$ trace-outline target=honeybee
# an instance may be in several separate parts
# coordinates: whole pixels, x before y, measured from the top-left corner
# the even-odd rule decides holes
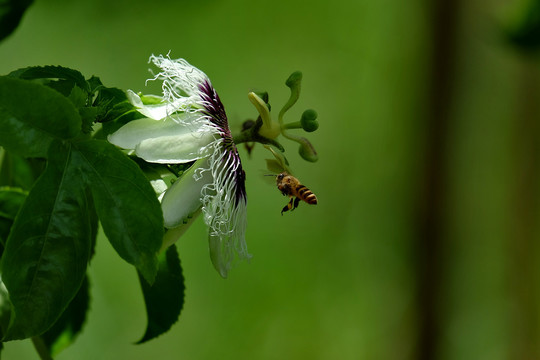
[[[301,199],[308,204],[317,205],[317,199],[314,193],[305,186],[301,184],[299,180],[287,172],[281,172],[276,178],[277,187],[281,191],[283,195],[290,197],[290,200],[286,206],[282,209],[281,213],[283,216],[283,212],[296,209],[298,206]]]

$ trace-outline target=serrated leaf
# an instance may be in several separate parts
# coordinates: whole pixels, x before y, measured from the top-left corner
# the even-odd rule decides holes
[[[42,85],[28,81],[2,76],[0,80],[0,145],[17,154],[24,157],[45,157],[49,146],[54,138],[63,139],[71,139],[80,133],[82,121],[76,109],[69,100],[54,90]]]
[[[12,33],[18,25],[24,13],[31,4],[32,4],[33,0],[0,0],[0,40],[2,40]]]
[[[74,86],[71,91],[68,97],[77,108],[82,121],[81,129],[83,133],[88,134],[92,132],[93,123],[95,122],[99,111],[99,109],[95,107],[87,107],[87,102],[88,98],[86,93],[82,89],[77,86]]]
[[[33,66],[16,70],[10,73],[8,76],[26,80],[43,79],[60,79],[67,80],[76,84],[76,85],[87,93],[90,93],[90,86],[83,76],[79,71],[61,66]]]
[[[87,81],[87,82],[89,85],[90,89],[90,93],[92,93],[92,94],[97,90],[103,86],[103,85],[99,77],[95,76],[91,76]]]
[[[181,265],[176,246],[172,245],[164,252],[159,255],[159,269],[154,283],[151,286],[139,273],[139,278],[144,297],[148,320],[147,328],[145,334],[136,344],[140,344],[155,338],[168,331],[177,320],[183,307],[185,288]]]
[[[80,332],[86,319],[86,315],[89,308],[89,284],[88,277],[85,278],[79,290],[69,305],[56,322],[48,331],[41,335],[41,337],[51,356],[54,356],[74,342],[76,337]]]
[[[75,144],[78,152],[73,156],[79,156],[85,167],[85,175],[90,186],[96,210],[104,231],[109,241],[120,256],[129,263],[135,265],[148,282],[152,283],[157,271],[157,253],[161,246],[163,234],[163,217],[160,205],[150,184],[136,164],[119,150],[108,142],[99,140],[90,140]]]
[[[94,123],[98,114],[98,109],[94,107],[84,107],[79,109],[79,113],[81,117],[82,121],[82,132],[86,134],[88,134],[92,132]]]
[[[82,178],[81,167],[73,157],[70,146],[55,141],[51,146],[47,168],[30,192],[15,220],[5,248],[0,267],[3,282],[8,290],[12,308],[10,324],[3,341],[26,338],[38,335],[44,332],[54,324],[77,293],[84,278],[90,253],[91,236],[85,187]]]
[[[47,86],[55,90],[61,94],[66,97],[70,97],[69,96],[74,88],[77,88],[84,92],[83,90],[76,86],[74,82],[70,80],[65,80],[62,79],[58,80],[50,80],[42,82],[42,84]]]
[[[127,97],[126,93],[122,90],[117,88],[111,87],[107,87],[101,86],[95,100],[95,105],[101,105],[105,103],[112,105],[114,105],[122,102],[127,101]]]

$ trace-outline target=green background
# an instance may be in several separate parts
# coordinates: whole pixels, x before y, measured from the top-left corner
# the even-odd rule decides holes
[[[253,261],[236,265],[226,281],[220,278],[209,261],[205,225],[200,218],[178,243],[186,284],[186,299],[181,318],[170,332],[144,345],[134,345],[146,328],[144,305],[135,270],[121,260],[102,237],[91,265],[91,310],[82,335],[56,359],[420,359],[426,335],[434,348],[435,359],[529,359],[540,357],[540,289],[539,212],[538,99],[540,85],[536,57],[523,55],[505,41],[501,26],[513,16],[517,3],[481,0],[455,5],[457,14],[450,100],[442,111],[449,115],[440,170],[444,175],[438,242],[437,267],[434,271],[434,333],[424,334],[420,325],[426,316],[419,293],[423,276],[419,276],[418,207],[422,203],[424,160],[428,147],[430,117],[433,5],[431,1],[354,0],[272,1],[219,0],[89,1],[35,0],[15,32],[0,44],[0,74],[30,65],[60,65],[80,70],[87,77],[98,75],[106,86],[160,93],[156,83],[144,87],[151,53],[184,58],[208,74],[225,105],[233,132],[239,129],[242,121],[257,114],[246,97],[250,90],[267,90],[276,113],[289,96],[284,81],[292,71],[301,70],[305,76],[300,101],[287,115],[288,121],[296,121],[306,107],[319,112],[320,129],[308,136],[317,149],[320,160],[313,164],[300,160],[294,143],[286,143],[286,153],[297,176],[318,195],[318,206],[301,205],[294,213],[279,214],[287,200],[263,178],[266,154],[259,145],[250,160],[242,146],[240,152],[247,175],[248,207],[247,242]],[[3,359],[38,359],[30,341],[5,343]]]

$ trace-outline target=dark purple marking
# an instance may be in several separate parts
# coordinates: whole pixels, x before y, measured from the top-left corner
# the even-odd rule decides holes
[[[223,150],[228,152],[228,156],[234,158],[234,162],[238,164],[238,166],[231,175],[234,177],[236,193],[235,203],[235,207],[237,207],[240,201],[247,201],[247,198],[245,184],[245,172],[242,167],[241,160],[236,147],[232,139],[224,107],[216,91],[209,81],[205,80],[199,87],[206,115],[209,117],[211,122],[219,129],[221,137],[224,139],[223,145],[224,149]]]
[[[216,91],[213,87],[210,82],[205,80],[202,84],[199,85],[199,89],[201,92],[201,96],[206,113],[210,118],[211,122],[219,128],[226,135],[230,137],[230,131],[228,126],[228,122],[224,107]]]

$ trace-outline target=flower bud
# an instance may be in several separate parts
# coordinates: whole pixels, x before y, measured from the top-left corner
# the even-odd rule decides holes
[[[307,161],[311,162],[315,162],[318,160],[318,156],[316,151],[312,144],[305,138],[301,137],[298,141],[300,143],[299,152],[300,156]]]
[[[286,85],[290,88],[294,88],[299,87],[302,80],[302,72],[298,71],[296,71],[292,73],[286,81]]]
[[[312,132],[318,129],[319,125],[319,124],[317,120],[317,113],[316,111],[312,109],[307,109],[309,110],[305,110],[303,114],[302,113],[301,122],[300,120],[303,129],[307,132]]]

